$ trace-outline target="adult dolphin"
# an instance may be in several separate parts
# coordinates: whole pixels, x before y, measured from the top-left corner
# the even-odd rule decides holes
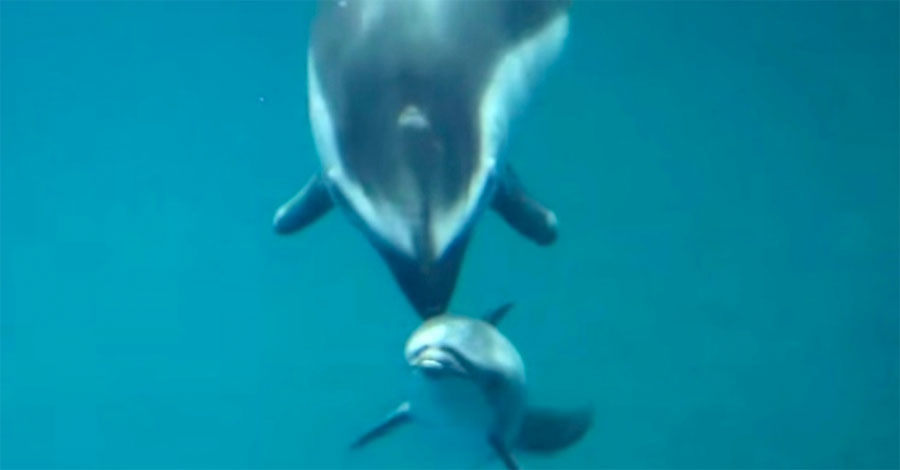
[[[316,220],[337,204],[367,236],[382,255],[409,301],[424,319],[444,311],[451,297],[475,219],[490,205],[515,229],[540,245],[552,243],[556,237],[556,216],[528,195],[500,151],[510,118],[542,70],[558,54],[567,35],[569,0],[458,1],[454,0],[321,0],[312,28],[308,54],[308,93],[310,121],[322,169],[292,198],[276,211],[274,229],[281,234],[296,232]]]

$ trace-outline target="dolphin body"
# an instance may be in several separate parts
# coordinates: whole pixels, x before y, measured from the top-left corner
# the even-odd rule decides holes
[[[311,30],[307,61],[309,116],[321,168],[296,195],[278,209],[273,221],[276,232],[286,234],[302,230],[337,204],[366,235],[386,261],[408,300],[424,319],[444,311],[451,297],[474,222],[487,206],[493,207],[514,229],[542,246],[556,239],[556,216],[528,195],[500,151],[509,121],[539,74],[559,52],[567,35],[569,0],[460,1],[456,0],[321,0]]]
[[[350,448],[358,449],[398,427],[409,423],[423,425],[440,437],[441,450],[456,456],[465,448],[485,450],[487,457],[498,457],[509,470],[517,469],[518,465],[512,453],[514,449],[546,454],[561,450],[579,441],[589,429],[593,420],[592,407],[567,410],[532,406],[527,398],[524,365],[518,351],[495,326],[512,305],[506,304],[479,319],[444,313],[426,320],[406,341],[405,355],[414,379],[412,397],[356,439]],[[462,440],[448,436],[465,436]]]

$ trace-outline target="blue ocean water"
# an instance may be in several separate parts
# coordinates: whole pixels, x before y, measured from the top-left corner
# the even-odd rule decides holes
[[[551,247],[537,247],[514,233],[492,212],[477,227],[451,308],[473,316],[511,299],[518,303],[501,326],[525,358],[534,399],[545,404],[595,403],[597,423],[582,443],[551,458],[518,456],[527,468],[898,468],[898,260],[898,87],[898,1],[660,2],[575,1],[570,35],[564,51],[513,124],[506,152],[533,194],[557,212],[561,238]],[[3,1],[0,5],[0,314],[0,467],[11,468],[421,468],[440,459],[407,431],[354,454],[346,444],[404,397],[403,341],[418,322],[378,255],[340,213],[331,214],[301,234],[280,238],[270,229],[273,212],[318,168],[306,114],[305,47],[314,3],[276,1]]]

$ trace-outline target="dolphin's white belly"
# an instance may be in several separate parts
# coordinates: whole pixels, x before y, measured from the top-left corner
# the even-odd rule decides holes
[[[433,427],[458,429],[486,436],[494,423],[494,410],[489,404],[484,392],[474,381],[453,377],[446,377],[438,379],[430,379],[414,373],[413,386],[413,394],[410,401],[413,414],[416,420]]]
[[[446,377],[439,379],[431,379],[414,374],[410,404],[413,420],[427,436],[428,441],[438,443],[442,449],[440,462],[450,467],[471,466],[480,466],[491,459],[493,454],[488,441],[488,436],[495,423],[495,411],[489,404],[484,391],[473,381],[452,377]]]

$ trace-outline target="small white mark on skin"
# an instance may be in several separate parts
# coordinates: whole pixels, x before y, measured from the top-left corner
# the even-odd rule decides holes
[[[397,123],[400,127],[415,129],[420,130],[428,128],[430,124],[427,118],[418,107],[411,105],[407,105],[399,115]]]
[[[264,102],[264,100],[265,100],[263,96],[261,96],[258,98],[259,102]]]
[[[338,3],[339,7],[344,8],[347,6],[347,1],[345,0],[340,0]]]

